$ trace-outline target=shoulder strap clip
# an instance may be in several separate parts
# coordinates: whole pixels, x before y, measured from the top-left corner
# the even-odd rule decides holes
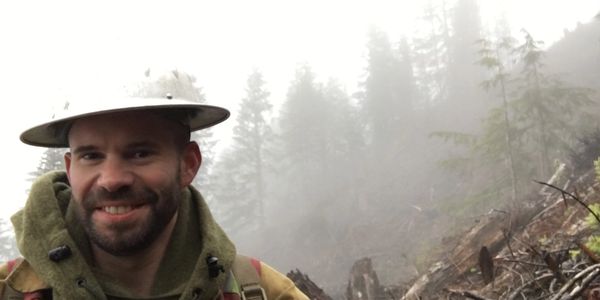
[[[267,299],[266,294],[263,288],[258,284],[249,284],[247,285],[243,285],[241,286],[240,297],[241,295],[241,300],[265,300]]]

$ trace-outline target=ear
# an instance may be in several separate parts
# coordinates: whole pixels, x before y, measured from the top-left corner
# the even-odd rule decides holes
[[[68,178],[70,182],[70,166],[72,157],[70,152],[66,152],[64,155],[64,161]]]
[[[180,185],[182,188],[190,185],[197,173],[200,167],[202,159],[201,153],[197,142],[191,141],[184,147],[180,163],[180,178],[181,180]]]

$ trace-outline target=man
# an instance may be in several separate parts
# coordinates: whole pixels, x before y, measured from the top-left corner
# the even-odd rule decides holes
[[[198,145],[190,139],[190,132],[222,122],[229,116],[228,110],[181,99],[189,95],[189,76],[175,71],[156,80],[148,80],[129,96],[96,102],[103,107],[78,111],[70,108],[65,116],[27,130],[21,136],[21,140],[30,145],[50,147],[70,147],[65,156],[66,172],[53,172],[39,178],[33,185],[26,206],[12,218],[19,248],[24,258],[10,262],[0,268],[0,299],[243,299],[248,298],[307,299],[290,280],[264,263],[237,255],[234,246],[213,219],[201,195],[191,184],[203,160]]]

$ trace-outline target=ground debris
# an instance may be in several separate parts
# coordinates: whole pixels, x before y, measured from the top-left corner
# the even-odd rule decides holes
[[[528,206],[502,214],[492,214],[475,225],[464,235],[460,243],[452,249],[426,273],[412,283],[405,294],[401,298],[406,300],[423,299],[544,299],[556,300],[577,299],[600,299],[600,267],[597,254],[584,245],[591,235],[598,234],[598,230],[591,227],[585,220],[590,213],[588,205],[600,202],[597,185],[592,171],[578,178],[560,184],[565,186],[562,192],[549,189],[545,186],[540,192],[538,199],[533,199]],[[566,195],[576,196],[580,204],[574,204]],[[566,189],[575,190],[573,194],[565,193]]]

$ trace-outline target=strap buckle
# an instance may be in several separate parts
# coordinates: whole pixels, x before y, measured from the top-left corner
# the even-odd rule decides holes
[[[264,290],[260,285],[256,284],[249,284],[241,287],[241,293],[240,291],[241,300],[267,300],[266,294]]]

